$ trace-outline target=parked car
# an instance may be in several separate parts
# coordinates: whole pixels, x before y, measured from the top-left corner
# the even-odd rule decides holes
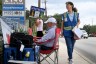
[[[96,33],[92,34],[89,34],[89,37],[96,37]]]
[[[85,38],[87,39],[88,37],[88,33],[84,30],[82,30],[83,33],[82,38],[86,39]]]

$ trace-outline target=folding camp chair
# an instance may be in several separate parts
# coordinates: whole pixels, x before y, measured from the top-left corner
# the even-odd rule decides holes
[[[48,58],[52,60],[54,64],[58,64],[58,55],[59,43],[60,30],[59,28],[56,28],[55,35],[55,39],[54,37],[55,41],[54,44],[52,48],[53,49],[47,50],[40,50],[40,56],[39,54],[40,61],[39,59],[39,64],[41,64],[42,61],[45,60],[50,64],[50,62],[46,59]],[[53,52],[54,54],[54,60],[50,57]],[[42,56],[42,60],[41,58]],[[44,55],[45,55],[45,56],[44,57]]]

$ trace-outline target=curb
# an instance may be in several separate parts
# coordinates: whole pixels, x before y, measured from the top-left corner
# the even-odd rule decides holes
[[[82,60],[83,59],[89,63],[90,64],[96,64],[96,63],[94,63],[90,60],[80,53],[75,50],[77,49],[74,49],[74,52],[80,56],[81,58],[82,56]]]

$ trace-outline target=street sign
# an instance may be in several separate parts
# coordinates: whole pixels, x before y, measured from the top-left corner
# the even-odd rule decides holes
[[[2,11],[2,16],[6,17],[7,18],[14,19],[14,20],[18,18],[19,19],[21,20],[16,22],[19,22],[20,24],[24,24],[25,20],[25,0],[2,0],[2,5],[3,3],[2,7],[3,13]]]

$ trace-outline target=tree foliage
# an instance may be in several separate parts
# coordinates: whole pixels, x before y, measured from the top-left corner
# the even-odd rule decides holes
[[[89,34],[96,33],[96,25],[91,26],[89,25],[84,25],[83,29],[87,31],[88,33]]]
[[[61,14],[56,14],[52,17],[56,18],[57,22],[57,27],[61,28],[61,24],[62,18]]]

